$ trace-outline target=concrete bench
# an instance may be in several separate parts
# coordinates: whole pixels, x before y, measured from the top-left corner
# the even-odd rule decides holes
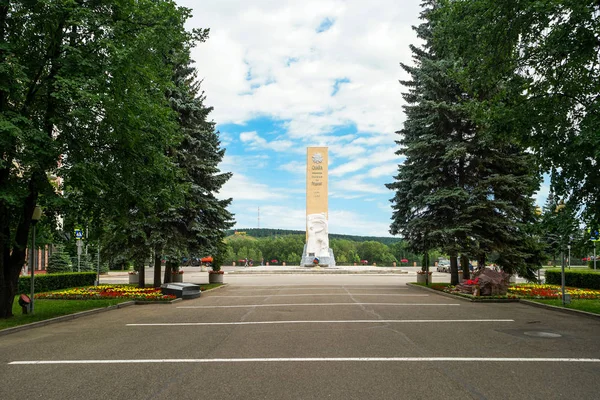
[[[178,298],[187,299],[191,299],[196,298],[201,296],[200,286],[195,284],[187,283],[166,283],[161,286],[161,292],[166,295],[174,295]]]

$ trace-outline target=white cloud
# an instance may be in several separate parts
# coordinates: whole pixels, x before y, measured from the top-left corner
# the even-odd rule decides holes
[[[409,45],[418,42],[410,26],[417,23],[421,0],[379,0],[373,3],[356,0],[209,0],[202,1],[177,0],[178,4],[193,9],[194,18],[188,22],[188,28],[211,28],[210,39],[193,49],[192,53],[207,98],[206,104],[214,107],[211,117],[220,125],[233,123],[245,126],[245,133],[232,128],[221,134],[222,146],[230,146],[220,168],[234,173],[233,178],[224,186],[222,196],[234,198],[231,209],[236,215],[238,228],[255,227],[257,207],[261,206],[261,225],[276,228],[304,229],[304,158],[307,146],[329,146],[330,198],[335,199],[337,210],[330,210],[330,231],[336,233],[386,235],[389,225],[379,206],[390,193],[381,182],[391,181],[401,158],[395,155],[398,137],[394,132],[401,129],[404,118],[402,88],[397,80],[407,78],[399,63],[412,64]],[[374,212],[382,214],[383,222],[374,221]],[[261,123],[253,124],[251,120],[259,118]],[[370,211],[363,206],[368,200]]]
[[[417,22],[420,2],[416,0],[404,1],[380,0],[375,7],[366,5],[362,0],[254,1],[236,1],[216,0],[199,3],[189,0],[180,0],[179,4],[193,8],[194,19],[189,22],[190,26],[211,28],[210,39],[193,50],[209,103],[215,107],[214,118],[219,123],[242,122],[259,115],[265,115],[289,121],[289,134],[293,137],[310,137],[327,133],[334,127],[354,123],[359,131],[386,134],[399,129],[403,120],[401,90],[397,80],[403,75],[398,62],[410,63],[409,44],[416,40],[409,24]],[[351,82],[341,85],[336,95],[331,97],[334,81],[345,77]],[[335,23],[327,30],[320,33],[316,30],[327,17]]]
[[[293,161],[286,164],[283,164],[278,167],[281,170],[287,171],[296,174],[300,174],[304,176],[306,172],[306,162]]]
[[[288,198],[284,191],[274,189],[265,184],[257,182],[239,173],[234,173],[231,178],[223,187],[219,194],[219,198],[233,198],[235,202],[247,200],[276,201]]]
[[[257,149],[264,150],[269,149],[278,152],[288,151],[290,149],[294,146],[294,142],[287,140],[283,140],[277,139],[270,142],[263,138],[255,131],[251,131],[249,132],[244,132],[240,133],[240,140],[244,143],[248,145],[252,149]]]
[[[369,177],[374,178],[385,176],[393,177],[397,173],[398,167],[398,163],[392,163],[388,164],[382,165],[376,167],[369,170],[366,175]]]
[[[376,222],[364,218],[364,215],[355,213],[355,212],[343,210],[338,210],[329,212],[329,232],[332,233],[346,234],[346,232],[352,232],[353,235],[370,236],[390,236],[388,232],[389,228],[389,223],[383,222]]]

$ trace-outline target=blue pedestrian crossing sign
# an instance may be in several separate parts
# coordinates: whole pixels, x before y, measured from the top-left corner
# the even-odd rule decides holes
[[[83,231],[80,229],[75,229],[74,232],[76,240],[80,240],[83,239]]]

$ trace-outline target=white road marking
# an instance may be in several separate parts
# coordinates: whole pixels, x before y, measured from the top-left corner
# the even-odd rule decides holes
[[[490,319],[468,320],[464,319],[448,320],[433,320],[430,319],[426,320],[317,320],[265,321],[217,322],[179,323],[142,323],[126,324],[126,326],[210,326],[233,325],[258,325],[281,324],[328,324],[343,323],[347,324],[358,323],[467,323],[490,322],[514,322],[514,319]]]
[[[285,294],[279,295],[275,294],[253,295],[240,295],[210,296],[210,298],[252,298],[275,297],[285,297],[308,296],[394,296],[417,297],[428,297],[428,294],[388,294],[366,293],[362,294],[358,293],[354,293],[350,294],[346,293],[342,293],[340,294]]]
[[[225,308],[242,308],[265,307],[279,307],[302,306],[345,306],[368,305],[398,306],[458,306],[461,304],[447,304],[425,303],[356,303],[316,303],[294,304],[264,304],[236,305],[214,306],[179,306],[178,309],[202,309]]]
[[[88,360],[47,360],[17,361],[9,362],[8,365],[45,365],[68,364],[133,364],[156,363],[266,363],[289,362],[530,362],[545,363],[549,362],[576,363],[600,363],[600,359],[596,358],[503,358],[493,357],[489,358],[483,357],[344,357],[340,358],[232,358],[198,359],[102,359],[96,360],[92,359]]]
[[[313,285],[285,284],[273,285],[275,284],[259,285],[237,285],[238,289],[228,289],[231,290],[278,290],[287,289],[285,290],[320,289],[328,288],[337,289],[342,289],[346,287],[365,288],[375,288],[398,289],[407,288],[405,284],[400,283],[396,285],[367,284],[351,284],[337,285],[337,286],[329,284],[319,285]],[[255,289],[248,289],[250,288],[257,288]]]

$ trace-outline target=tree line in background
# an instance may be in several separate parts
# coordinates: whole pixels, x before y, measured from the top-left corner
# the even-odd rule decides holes
[[[267,228],[245,228],[247,229],[226,230],[226,236],[235,235],[247,235],[255,238],[285,236],[286,235],[305,235],[307,232],[300,230],[291,230]],[[329,238],[334,239],[344,239],[357,242],[372,241],[376,241],[387,245],[399,242],[401,239],[397,237],[383,237],[363,236],[329,233]]]
[[[481,267],[495,252],[500,268],[533,279],[547,252],[566,252],[567,244],[576,242],[588,249],[592,245],[582,226],[598,230],[600,216],[600,76],[600,3],[594,0],[534,0],[497,2],[492,0],[427,0],[422,3],[421,24],[414,28],[422,44],[411,48],[414,64],[401,66],[409,77],[403,81],[406,120],[400,134],[398,155],[406,158],[388,188],[394,191],[391,233],[402,235],[411,250],[423,252],[436,248],[449,255],[451,264],[451,283],[457,284],[459,263],[464,275],[468,276],[468,259],[475,259]],[[551,175],[550,197],[543,210],[535,208],[533,196],[539,189],[543,173]]]
[[[260,265],[261,261],[272,263],[275,259],[279,265],[284,262],[290,265],[299,265],[301,260],[305,242],[305,234],[297,235],[269,236],[258,238],[246,235],[233,235],[226,238],[227,250],[225,259],[227,264],[238,263],[246,259],[254,261],[254,265]],[[401,259],[408,260],[404,265],[420,262],[420,256],[409,251],[405,243],[398,240],[389,245],[374,240],[362,241],[362,237],[356,237],[360,240],[336,239],[331,237],[329,243],[334,253],[336,264],[345,265],[360,264],[363,260],[371,264],[391,266],[395,261],[399,267]],[[270,231],[265,228],[265,232]],[[274,232],[278,230],[270,230]]]
[[[244,265],[245,260],[252,260],[254,266],[267,263],[280,265],[284,262],[289,265],[299,265],[305,242],[305,235],[277,235],[282,230],[263,228],[265,236],[257,238],[247,234],[250,230],[239,230],[237,234],[230,235],[226,238],[225,265]],[[343,265],[359,264],[365,262],[370,265],[374,263],[380,266],[392,266],[395,261],[398,266],[422,266],[424,261],[424,253],[411,251],[409,242],[396,238],[392,244],[386,244],[376,240],[364,241],[358,236],[358,240],[330,238],[330,246],[334,252],[336,264]],[[547,222],[540,221],[539,227],[544,226],[544,235],[540,235],[541,239],[542,252],[541,259],[556,264],[561,252],[564,248],[561,244],[561,240],[568,240],[555,234],[552,227],[561,224],[571,224],[572,265],[582,265],[581,258],[587,256],[590,252],[590,246],[584,231],[573,226],[574,220],[565,212],[564,214],[546,213],[540,218],[549,218]],[[432,265],[441,259],[448,259],[449,255],[438,248],[431,248],[427,253],[427,258]],[[489,255],[487,263],[500,263],[502,259],[500,254],[492,251]],[[548,200],[547,208],[556,207],[552,195]],[[269,231],[273,235],[266,235]]]
[[[190,55],[190,49],[208,38],[208,30],[187,31],[184,27],[191,11],[167,0],[114,0],[78,1],[0,1],[0,318],[10,317],[19,275],[24,264],[33,211],[37,204],[44,208],[44,216],[38,225],[41,243],[66,243],[68,253],[73,254],[73,228],[82,228],[91,255],[102,251],[101,257],[111,263],[123,260],[134,263],[143,276],[142,266],[149,254],[154,254],[155,284],[160,285],[162,257],[168,260],[164,280],[170,281],[169,268],[177,265],[183,255],[202,252],[218,255],[223,250],[224,229],[231,228],[233,216],[226,210],[231,200],[219,200],[214,196],[231,175],[220,172],[218,166],[224,154],[199,82]]]

